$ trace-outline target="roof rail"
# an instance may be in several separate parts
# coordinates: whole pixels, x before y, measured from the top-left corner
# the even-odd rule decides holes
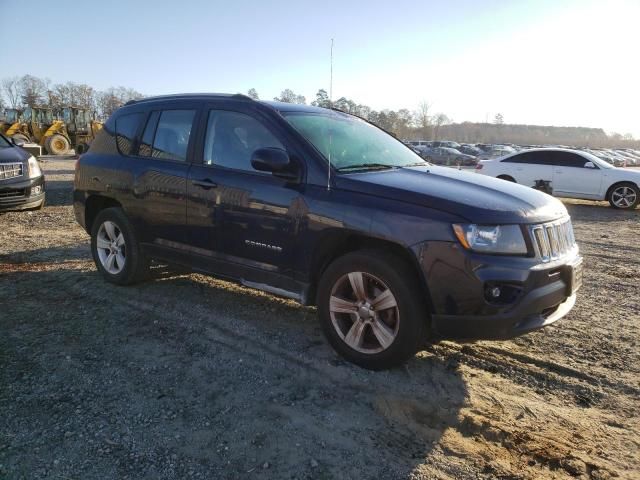
[[[238,99],[250,101],[256,101],[249,96],[239,93],[234,94],[218,93],[181,93],[179,94],[172,94],[153,96],[145,97],[138,99],[133,99],[128,101],[123,105],[130,105],[150,101],[168,99],[166,100],[175,99],[185,99],[197,97],[222,97]]]

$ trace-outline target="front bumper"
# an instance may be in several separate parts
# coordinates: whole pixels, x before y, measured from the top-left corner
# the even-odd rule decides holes
[[[21,178],[4,181],[0,181],[0,211],[29,209],[41,206],[45,200],[45,180],[43,176],[31,179],[27,179]],[[39,192],[36,192],[38,187],[40,187]]]
[[[576,301],[576,295],[571,286],[574,265],[582,259],[576,250],[560,260],[547,264],[541,264],[537,258],[530,258],[481,255],[468,252],[455,243],[435,242],[421,247],[417,250],[428,288],[432,306],[431,325],[432,334],[437,338],[472,340],[509,339],[542,328],[557,321],[569,313]],[[488,297],[487,289],[496,285],[511,293],[506,298],[493,301]]]

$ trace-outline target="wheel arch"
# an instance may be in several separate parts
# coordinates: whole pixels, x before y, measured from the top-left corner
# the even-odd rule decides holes
[[[638,184],[630,180],[617,180],[612,183],[607,189],[604,198],[604,200],[608,200],[612,191],[615,187],[627,184],[634,186],[636,189],[640,190],[640,184]]]
[[[366,250],[377,250],[392,255],[405,263],[415,275],[416,279],[420,284],[420,289],[424,294],[424,300],[426,301],[428,310],[432,313],[432,302],[426,280],[419,266],[417,258],[409,248],[393,241],[369,236],[353,232],[336,231],[325,236],[322,240],[318,242],[318,246],[312,254],[312,261],[310,265],[311,279],[306,302],[311,305],[316,305],[317,288],[321,277],[329,265],[338,258],[349,253]]]
[[[122,205],[116,200],[112,198],[100,195],[90,195],[85,202],[85,229],[87,233],[91,234],[93,223],[99,212],[107,208],[115,207],[122,208]]]
[[[514,177],[508,174],[501,174],[496,177],[496,178],[508,181],[515,183],[517,183]]]

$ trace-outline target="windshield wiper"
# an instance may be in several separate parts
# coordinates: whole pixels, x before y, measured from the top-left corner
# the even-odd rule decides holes
[[[432,165],[428,162],[424,161],[423,162],[419,162],[403,165],[400,167],[402,168],[420,166],[428,166]]]
[[[337,171],[360,170],[379,170],[396,168],[397,166],[390,165],[378,163],[364,163],[362,164],[358,164],[341,167],[336,169]]]

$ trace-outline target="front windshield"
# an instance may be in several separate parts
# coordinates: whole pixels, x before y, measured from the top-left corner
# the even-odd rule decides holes
[[[419,155],[389,134],[362,120],[352,116],[337,112],[318,113],[312,112],[282,112],[285,117],[326,159],[330,159],[332,165],[338,170],[350,170],[373,168],[384,168],[401,167],[413,165],[429,165]]]
[[[18,117],[18,113],[17,110],[12,109],[6,111],[5,114],[7,122],[12,122],[12,123],[16,122]]]

